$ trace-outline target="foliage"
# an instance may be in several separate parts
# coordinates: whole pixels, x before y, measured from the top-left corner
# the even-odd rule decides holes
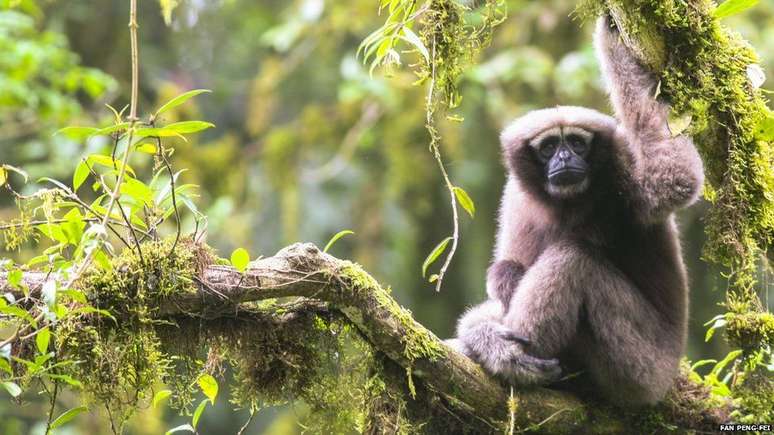
[[[406,43],[421,55],[415,67],[415,73],[419,78],[415,84],[427,83],[426,112],[426,127],[430,137],[429,147],[438,165],[449,193],[453,215],[453,235],[445,239],[429,254],[422,267],[422,277],[426,276],[427,269],[445,250],[450,241],[451,247],[438,274],[431,275],[430,282],[436,282],[436,291],[440,290],[446,272],[456,251],[459,240],[458,202],[473,217],[475,207],[472,199],[462,188],[453,184],[443,162],[439,146],[441,138],[435,124],[436,111],[456,108],[462,99],[458,86],[465,67],[482,46],[486,46],[490,42],[492,29],[504,20],[504,0],[488,0],[473,14],[468,14],[469,8],[455,0],[429,0],[419,6],[417,0],[382,0],[379,7],[388,11],[388,17],[384,25],[366,38],[360,46],[365,62],[371,61],[371,73],[379,65],[387,66],[400,65],[400,55],[395,49],[401,41]],[[422,24],[419,36],[412,29],[418,21]],[[450,115],[449,119],[461,122],[462,117]],[[471,25],[469,21],[479,21],[479,26]]]
[[[93,127],[68,127],[49,140],[80,144],[81,158],[67,183],[44,180],[48,188],[23,183],[11,165],[3,165],[1,182],[20,207],[17,215],[2,214],[0,226],[8,249],[24,251],[32,240],[43,252],[20,266],[1,262],[10,281],[20,283],[23,272],[50,271],[59,283],[16,300],[0,299],[2,318],[17,336],[0,350],[1,386],[14,397],[39,390],[52,399],[48,421],[51,428],[105,404],[117,427],[138,408],[165,403],[190,415],[179,431],[201,427],[216,403],[212,380],[222,396],[232,383],[231,403],[251,411],[296,399],[302,424],[336,433],[367,427],[363,406],[407,406],[403,396],[391,391],[382,368],[356,329],[325,311],[298,321],[314,323],[313,336],[286,335],[275,313],[295,314],[294,304],[276,300],[251,306],[248,312],[202,330],[200,321],[182,316],[163,324],[150,315],[166,296],[191,291],[196,270],[186,266],[218,261],[198,243],[206,226],[222,234],[221,244],[275,243],[334,232],[349,222],[368,222],[355,238],[332,237],[338,251],[349,249],[402,288],[420,287],[400,269],[415,270],[437,240],[445,240],[442,250],[431,250],[423,269],[442,256],[450,241],[436,223],[443,215],[434,187],[445,183],[456,215],[456,202],[469,214],[492,215],[500,180],[492,176],[497,156],[481,143],[497,143],[491,126],[535,104],[597,100],[594,59],[574,23],[564,25],[565,2],[545,6],[516,2],[519,24],[501,28],[495,48],[480,65],[471,65],[473,56],[484,48],[501,16],[501,1],[474,7],[451,1],[410,2],[397,0],[383,3],[388,22],[369,39],[372,66],[386,66],[410,57],[411,80],[394,67],[390,83],[361,69],[347,48],[369,27],[361,11],[371,12],[372,2],[325,3],[324,13],[314,11],[315,0],[268,6],[235,2],[198,9],[182,3],[170,40],[178,39],[178,59],[172,42],[156,40],[143,55],[154,78],[162,66],[179,63],[194,71],[209,59],[206,48],[214,45],[219,75],[200,77],[171,69],[169,82],[153,82],[144,97],[157,100],[159,109],[136,122],[113,109],[110,122]],[[752,379],[770,364],[762,351],[749,361],[736,350],[700,379],[721,398],[732,388],[747,421],[766,415],[768,383]],[[453,269],[442,301],[435,297],[424,313],[439,312],[444,320],[479,289],[491,237],[491,222],[472,222],[463,259],[478,258]],[[761,344],[771,334],[770,318],[741,311],[726,322],[734,343]],[[390,309],[408,325],[411,313],[396,304],[358,265],[342,271],[355,287],[377,292]],[[407,336],[405,351],[407,359],[444,356],[422,329]],[[428,170],[442,138],[445,159],[456,159],[455,173],[443,180]],[[219,89],[202,107],[185,101],[205,90],[181,91],[202,78]],[[86,400],[61,412],[57,394],[64,386],[84,389]],[[200,108],[217,121],[222,137],[197,139],[189,134],[214,126],[201,120]],[[205,220],[192,201],[199,190],[185,180],[198,180],[212,205]],[[697,74],[668,81],[706,91]],[[421,396],[421,385],[401,371],[398,382]],[[208,20],[228,29],[224,36],[206,27]],[[435,153],[416,153],[418,145],[430,141]],[[231,258],[239,269],[246,267],[245,254]],[[177,2],[163,1],[166,21]],[[171,158],[192,172],[172,171]],[[458,178],[478,200],[449,181]],[[226,366],[235,368],[235,377],[225,384]],[[692,129],[708,118],[692,114]],[[155,38],[153,21],[142,25]],[[254,79],[243,75],[253,69],[260,71]],[[407,295],[410,304],[424,295]],[[74,101],[75,90],[61,93]],[[83,295],[85,286],[99,290]],[[251,90],[234,87],[249,82]],[[426,123],[431,136],[420,133]],[[68,76],[64,69],[53,81]],[[756,370],[745,369],[754,360]]]

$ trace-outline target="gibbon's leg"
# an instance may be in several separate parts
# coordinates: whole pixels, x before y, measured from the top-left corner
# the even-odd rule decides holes
[[[487,271],[487,275],[486,288],[489,298],[499,300],[505,309],[510,306],[510,301],[519,283],[525,272],[524,266],[517,262],[508,259],[495,261]]]
[[[582,253],[580,249],[568,243],[557,243],[546,248],[540,255],[534,264],[527,269],[511,299],[509,308],[503,319],[502,323],[517,336],[525,339],[530,343],[525,350],[535,356],[542,358],[556,358],[576,336],[583,297],[584,274],[589,262],[588,256]]]
[[[616,268],[605,261],[594,260],[590,255],[583,272],[584,310],[590,330],[591,344],[578,352],[589,375],[604,396],[618,402],[633,405],[651,404],[660,400],[671,386],[678,369],[684,339],[681,326],[668,323],[644,297],[639,289]]]
[[[504,379],[510,383],[518,385],[537,385],[550,383],[560,377],[561,371],[557,359],[540,359],[525,353],[523,347],[529,343],[522,339],[502,325],[503,308],[501,301],[490,299],[468,310],[459,320],[457,330],[457,338],[446,341],[446,344],[481,364],[488,372]]]
[[[614,111],[621,124],[616,132],[617,140],[627,144],[633,160],[630,164],[635,184],[634,198],[637,211],[636,215],[642,222],[649,223],[663,220],[673,211],[691,204],[696,200],[703,184],[703,164],[689,136],[671,132],[668,125],[669,106],[657,99],[656,91],[658,82],[654,74],[644,67],[622,40],[618,30],[613,26],[609,17],[602,17],[598,21],[594,39],[596,52],[607,82]]]

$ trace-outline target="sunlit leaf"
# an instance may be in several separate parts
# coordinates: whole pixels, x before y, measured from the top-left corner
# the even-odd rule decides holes
[[[341,238],[347,235],[354,234],[355,234],[353,231],[349,230],[342,230],[334,235],[328,242],[325,247],[323,251],[323,252],[327,252],[335,243],[337,241]]]
[[[774,140],[774,113],[768,113],[768,115],[760,120],[756,128],[756,136],[760,139],[766,141],[770,141]]]
[[[54,135],[64,135],[70,138],[75,139],[80,139],[88,137],[96,134],[100,130],[92,127],[74,126],[69,126],[61,129],[55,132]]]
[[[167,26],[171,25],[172,13],[179,4],[178,0],[159,0],[164,21]]]
[[[157,148],[155,144],[149,142],[145,142],[140,144],[136,145],[136,149],[137,151],[149,154],[154,155],[156,154],[158,149]]]
[[[156,392],[154,395],[152,402],[154,408],[158,407],[159,404],[164,400],[171,396],[172,392],[171,390],[166,389]]]
[[[230,259],[232,266],[242,273],[244,273],[250,260],[248,251],[243,248],[238,248],[232,252]]]
[[[756,5],[759,0],[726,0],[716,8],[713,14],[715,18],[721,19],[729,16],[737,14]]]
[[[472,218],[475,214],[475,205],[473,201],[465,190],[457,186],[453,187],[453,191],[456,197],[460,204],[468,213]]]
[[[169,124],[163,127],[165,130],[169,130],[174,131],[178,133],[185,134],[198,132],[206,129],[215,127],[215,125],[209,122],[201,121],[183,121]]]
[[[88,164],[85,160],[80,160],[75,170],[73,177],[73,191],[77,191],[78,189],[88,177],[90,172]]]
[[[216,379],[212,376],[208,374],[202,374],[198,379],[198,383],[203,393],[208,397],[210,401],[214,404],[218,393],[218,384]]]
[[[24,178],[24,180],[25,184],[28,180],[29,176],[26,171],[14,166],[6,164],[4,164],[0,167],[2,168],[4,173],[3,178],[7,178],[8,176],[8,172],[14,172],[20,175]],[[4,184],[4,182],[0,184],[0,186]]]
[[[4,382],[2,382],[2,385],[9,394],[13,397],[17,397],[21,394],[22,390],[21,389],[16,383],[8,381]]]
[[[191,98],[198,95],[204,93],[208,93],[212,91],[205,89],[195,89],[184,93],[175,97],[163,105],[156,111],[155,115],[156,117],[161,114],[184,103]]]
[[[187,141],[185,137],[177,131],[165,128],[152,128],[141,128],[136,130],[134,134],[136,138],[149,137],[177,137]]]
[[[78,406],[80,407],[73,408],[66,411],[56,418],[51,424],[50,428],[54,429],[63,425],[70,421],[80,414],[88,411],[88,407],[84,406]]]
[[[51,337],[51,333],[48,327],[44,327],[38,332],[36,336],[36,344],[38,351],[42,354],[47,353],[50,340]]]
[[[440,255],[444,252],[448,244],[452,239],[452,237],[447,237],[438,244],[425,259],[422,266],[422,277],[426,276],[427,270],[430,265],[437,260]]]
[[[742,354],[742,350],[735,350],[728,353],[724,359],[723,359],[714,366],[711,372],[712,375],[716,376],[732,361]]]

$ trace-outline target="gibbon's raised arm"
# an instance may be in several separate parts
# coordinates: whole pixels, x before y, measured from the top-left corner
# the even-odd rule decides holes
[[[701,160],[690,138],[684,135],[673,135],[668,126],[669,106],[658,100],[656,95],[657,79],[634,55],[621,39],[619,32],[608,17],[598,19],[594,40],[596,52],[608,87],[613,108],[616,116],[620,121],[616,134],[617,140],[625,142],[628,146],[633,158],[631,174],[634,185],[632,189],[632,200],[637,216],[646,224],[665,220],[673,211],[691,204],[696,200],[703,184],[703,168]]]

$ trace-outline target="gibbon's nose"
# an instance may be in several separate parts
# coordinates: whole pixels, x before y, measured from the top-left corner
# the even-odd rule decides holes
[[[581,182],[585,177],[585,173],[581,171],[574,170],[567,168],[562,169],[564,170],[557,171],[549,176],[549,182],[554,185],[559,186],[565,186],[577,184]]]

